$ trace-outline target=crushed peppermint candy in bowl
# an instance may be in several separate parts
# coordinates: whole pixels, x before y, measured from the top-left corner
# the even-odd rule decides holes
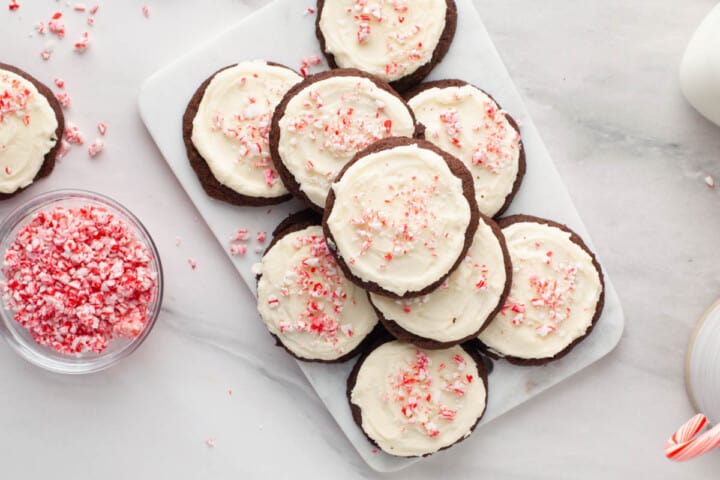
[[[46,192],[10,213],[0,226],[0,290],[3,306],[0,310],[0,332],[17,352],[30,362],[51,371],[75,374],[95,372],[112,366],[134,351],[148,335],[160,311],[163,288],[162,270],[157,250],[148,232],[132,213],[116,202],[96,193],[73,190]]]

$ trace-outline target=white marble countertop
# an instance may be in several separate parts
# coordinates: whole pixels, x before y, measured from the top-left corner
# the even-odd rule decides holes
[[[55,76],[64,78],[74,103],[66,115],[94,140],[97,121],[109,123],[106,151],[93,160],[80,148],[61,161],[52,176],[0,207],[0,215],[40,192],[60,188],[88,188],[108,194],[130,207],[145,223],[159,245],[166,275],[164,311],[147,343],[127,361],[106,372],[81,378],[56,376],[36,369],[0,343],[0,467],[3,478],[141,478],[360,478],[375,478],[335,424],[294,363],[270,341],[254,310],[252,297],[169,170],[140,121],[135,100],[143,79],[193,46],[267,2],[259,0],[216,0],[210,9],[205,2],[149,0],[150,18],[142,16],[143,2],[103,2],[91,33],[91,48],[84,56],[73,53],[71,44],[80,37],[86,17],[50,0],[20,0],[21,8],[12,13],[0,5],[0,61],[20,66],[50,85]],[[720,189],[710,190],[702,180],[708,174],[720,179],[720,130],[702,119],[680,98],[676,69],[691,32],[715,2],[708,0],[657,0],[509,1],[475,0],[485,22],[561,172],[623,302],[627,321],[624,338],[614,352],[585,371],[485,427],[473,440],[391,476],[415,479],[484,477],[502,479],[715,478],[720,470],[720,452],[680,466],[665,460],[661,448],[669,434],[693,413],[684,392],[682,360],[690,331],[705,308],[719,295]],[[52,59],[45,63],[39,55],[49,38],[27,37],[35,24],[59,9],[67,12],[68,38],[57,43]],[[197,260],[198,270],[189,269],[188,256]]]

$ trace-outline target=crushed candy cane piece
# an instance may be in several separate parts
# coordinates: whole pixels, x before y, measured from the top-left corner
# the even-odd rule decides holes
[[[267,237],[267,232],[263,231],[258,231],[257,234],[257,240],[259,243],[263,243],[266,241]]]
[[[149,18],[150,14],[150,8],[147,6],[143,6],[142,8],[142,12],[145,18]]]
[[[713,177],[709,175],[704,178],[705,183],[708,187],[709,188],[714,188],[715,186],[715,182]]]
[[[65,87],[65,81],[59,78],[55,78],[54,81],[55,85],[59,88],[61,88],[61,89]]]
[[[19,9],[20,8],[20,4],[16,1],[18,0],[11,0],[9,6],[9,10],[11,11],[15,11]]]
[[[89,46],[89,36],[88,32],[83,32],[82,38],[74,44],[74,48],[77,53],[84,53],[87,49]]]
[[[104,149],[104,141],[99,138],[92,143],[90,145],[88,149],[88,154],[93,158],[99,155]]]
[[[197,263],[194,259],[190,258],[188,258],[188,263],[193,271],[197,269]]]
[[[97,125],[98,132],[99,132],[101,136],[105,136],[107,131],[107,125],[106,123],[101,121]]]
[[[214,438],[207,438],[204,443],[209,447],[214,447],[216,444],[216,442]]]
[[[66,109],[70,107],[72,102],[71,99],[70,95],[66,92],[60,92],[56,94],[56,97],[59,102],[64,109]]]
[[[65,139],[69,144],[82,145],[84,144],[84,140],[81,132],[80,131],[78,126],[74,124],[68,124],[66,127],[64,135],[65,135]]]
[[[62,12],[56,12],[48,23],[48,30],[52,33],[58,36],[58,38],[63,39],[66,33],[64,21],[62,19]]]

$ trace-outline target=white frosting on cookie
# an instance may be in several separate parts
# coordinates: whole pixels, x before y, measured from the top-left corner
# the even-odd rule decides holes
[[[192,143],[206,162],[218,182],[240,194],[252,197],[267,198],[279,197],[288,194],[271,161],[268,140],[272,116],[275,108],[287,91],[295,84],[302,80],[301,76],[289,69],[271,65],[259,60],[243,62],[217,73],[207,86],[193,121]]]
[[[341,67],[354,67],[373,74],[389,81],[393,81],[412,74],[420,67],[430,62],[444,30],[446,23],[447,5],[446,0],[325,0],[320,20],[320,28],[325,39],[325,50],[332,54],[337,65]]]
[[[463,161],[473,174],[478,205],[481,212],[490,217],[496,215],[512,192],[514,184],[519,172],[521,144],[520,135],[507,118],[507,114],[486,94],[473,86],[468,85],[460,87],[431,88],[421,92],[408,101],[418,121],[426,127],[425,138]]]
[[[398,456],[419,456],[432,453],[451,445],[468,436],[486,408],[487,392],[475,360],[460,347],[441,350],[421,350],[410,344],[394,341],[382,345],[371,352],[361,365],[355,385],[350,394],[350,401],[361,409],[362,429],[384,452]]]
[[[263,256],[257,289],[258,310],[269,331],[278,337],[285,347],[299,357],[306,359],[325,360],[334,360],[354,350],[374,328],[378,321],[365,292],[345,278],[327,248],[321,226],[311,226],[283,237]]]
[[[10,194],[31,184],[45,161],[45,157],[57,143],[56,132],[58,121],[55,113],[46,97],[40,93],[32,82],[12,72],[0,69],[0,193]]]
[[[414,134],[415,126],[410,110],[402,100],[364,77],[348,76],[336,76],[315,82],[293,96],[279,122],[280,134],[278,152],[283,163],[299,184],[301,189],[316,206],[324,208],[330,185],[340,171],[359,151],[378,140],[391,136],[410,136]]]
[[[513,276],[511,290],[503,310],[479,336],[480,340],[493,351],[502,356],[511,356],[523,359],[541,359],[553,357],[567,348],[572,342],[586,334],[591,325],[603,290],[600,275],[593,263],[591,256],[577,244],[570,240],[571,234],[556,227],[532,222],[519,222],[507,226],[503,231],[513,266]]]
[[[361,280],[378,284],[385,290],[401,296],[409,292],[419,291],[437,281],[449,272],[462,253],[471,220],[471,208],[463,193],[462,181],[452,173],[444,158],[434,151],[413,144],[385,149],[365,156],[352,165],[332,187],[336,197],[327,224],[337,247],[337,251],[353,274]]]
[[[386,319],[394,321],[406,331],[423,338],[445,343],[459,341],[477,333],[488,320],[490,315],[498,306],[505,288],[507,279],[505,259],[500,242],[489,225],[482,220],[465,259],[459,266],[438,289],[425,296],[399,300],[371,293],[371,301]]]

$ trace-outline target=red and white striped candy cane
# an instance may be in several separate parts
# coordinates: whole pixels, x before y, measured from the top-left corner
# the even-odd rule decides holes
[[[698,414],[691,419],[677,430],[665,444],[665,455],[671,460],[679,462],[693,459],[706,453],[720,446],[720,423],[703,434],[696,436],[707,424],[707,419],[703,414]]]

